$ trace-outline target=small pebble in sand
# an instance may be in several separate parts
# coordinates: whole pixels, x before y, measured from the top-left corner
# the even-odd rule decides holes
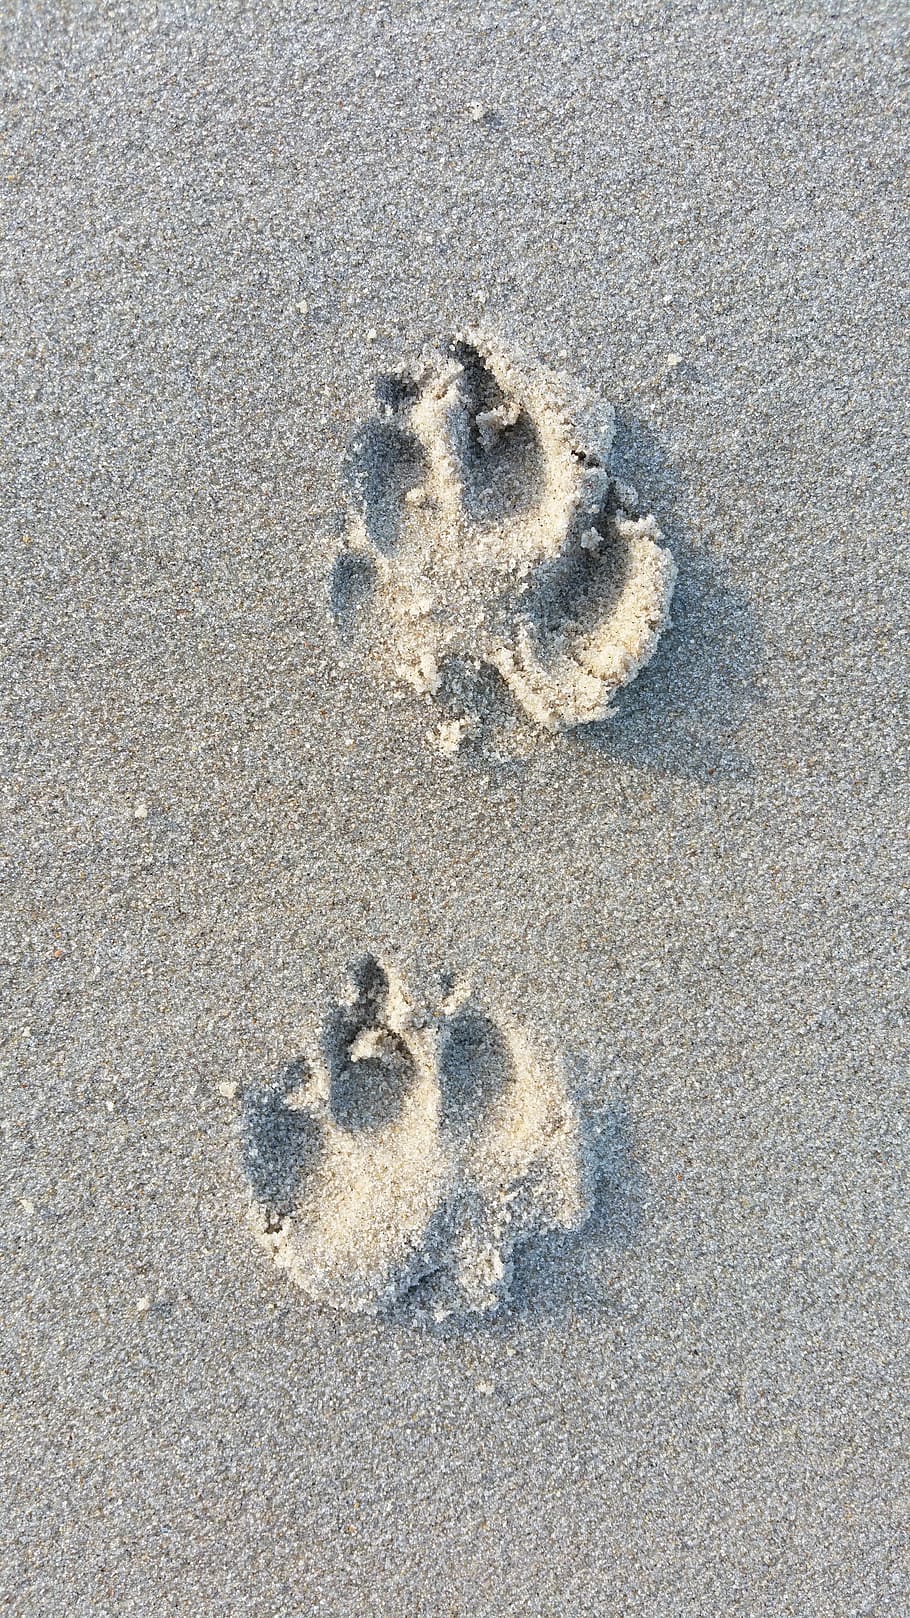
[[[28,1197],[23,1197],[19,1199],[19,1204],[24,1213],[30,1218],[34,1216],[36,1209],[35,1201]]]
[[[427,740],[445,757],[455,757],[458,753],[465,736],[475,727],[470,719],[462,718],[442,722],[435,727],[431,727],[426,733]]]
[[[140,822],[146,820],[148,816],[148,809],[146,804],[142,803],[138,803],[134,806],[133,813],[133,819]]]
[[[135,1307],[137,1315],[142,1316],[146,1315],[151,1310],[152,1301],[150,1295],[145,1295],[138,1300]]]
[[[224,1098],[228,1100],[234,1100],[238,1096],[240,1088],[239,1084],[235,1081],[224,1081],[218,1084],[218,1093]]]

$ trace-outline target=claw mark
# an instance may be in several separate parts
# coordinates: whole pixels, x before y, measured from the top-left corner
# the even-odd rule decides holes
[[[614,694],[650,660],[668,620],[676,569],[653,516],[637,517],[635,492],[617,481],[609,471],[614,421],[612,407],[538,367],[520,366],[491,338],[474,332],[455,338],[445,354],[427,353],[418,366],[379,378],[379,415],[352,441],[348,469],[350,531],[333,576],[332,602],[357,596],[347,615],[362,625],[377,657],[421,693],[445,702],[454,717],[439,729],[441,745],[455,752],[477,708],[470,680],[483,667],[497,671],[528,716],[545,729],[563,729],[604,717]]]
[[[254,1229],[279,1266],[313,1299],[347,1309],[378,1312],[409,1296],[436,1318],[495,1310],[508,1294],[512,1249],[534,1232],[578,1229],[590,1210],[588,1161],[580,1114],[558,1065],[544,1062],[517,1028],[488,1017],[465,988],[449,983],[436,1016],[419,1015],[399,979],[371,956],[354,972],[354,998],[331,1012],[306,1058],[292,1065],[274,1085],[249,1091],[244,1103],[243,1152]]]

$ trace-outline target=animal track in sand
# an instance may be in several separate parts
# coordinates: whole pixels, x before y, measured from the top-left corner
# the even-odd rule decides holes
[[[354,1000],[331,1011],[310,1049],[273,1084],[249,1089],[243,1106],[243,1163],[250,1190],[252,1227],[277,1264],[316,1302],[374,1314],[405,1301],[436,1319],[494,1311],[508,1295],[513,1249],[536,1233],[580,1228],[590,1210],[590,1171],[581,1115],[558,1064],[540,1057],[515,1025],[488,1016],[466,989],[447,988],[436,1015],[420,1014],[393,972],[368,956],[354,972]]]
[[[444,751],[453,752],[475,723],[484,670],[496,670],[531,720],[554,731],[605,717],[613,697],[651,658],[666,624],[677,570],[653,516],[636,516],[637,495],[609,472],[614,426],[613,406],[539,366],[518,365],[493,338],[474,332],[455,338],[444,353],[426,352],[418,364],[380,377],[376,389],[378,412],[352,441],[348,466],[350,512],[346,545],[334,567],[331,598],[338,622],[359,628],[380,665],[437,702],[447,716],[435,734]]]

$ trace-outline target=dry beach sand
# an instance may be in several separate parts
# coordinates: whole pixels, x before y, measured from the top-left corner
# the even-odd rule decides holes
[[[906,5],[429,5],[111,4],[6,5],[0,19],[3,125],[0,259],[2,603],[2,1145],[0,1149],[0,1611],[23,1618],[141,1615],[511,1618],[903,1618],[910,1608],[907,1154],[907,14]],[[388,680],[361,636],[338,633],[331,584],[346,533],[348,444],[374,408],[374,378],[481,321],[616,407],[615,467],[656,521],[678,569],[670,629],[604,720],[552,733],[525,720],[489,749],[428,747],[434,697]],[[350,1002],[349,966],[373,953],[421,1008],[468,983],[487,1022],[555,1055],[585,1106],[594,1210],[518,1247],[508,1308],[467,1319],[355,1314],[310,1301],[254,1238],[241,1140],[245,1099],[303,1055],[313,1022]],[[397,1064],[410,1022],[386,1012],[378,1033],[351,1033],[352,1062]]]

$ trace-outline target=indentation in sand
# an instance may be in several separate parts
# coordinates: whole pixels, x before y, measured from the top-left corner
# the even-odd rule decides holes
[[[248,1090],[243,1108],[243,1160],[251,1195],[251,1218],[255,1232],[276,1262],[312,1299],[345,1309],[377,1313],[405,1299],[437,1319],[495,1310],[508,1295],[512,1252],[518,1243],[539,1232],[578,1229],[590,1212],[590,1172],[581,1116],[559,1064],[536,1053],[518,1027],[488,1014],[466,989],[449,989],[435,1015],[419,1013],[394,973],[369,956],[354,972],[355,997],[331,1012],[303,1058],[289,1066],[275,1084]]]
[[[453,340],[444,353],[427,352],[418,364],[380,377],[377,386],[378,413],[354,438],[347,463],[350,507],[347,541],[332,574],[332,602],[338,622],[357,628],[385,669],[439,704],[449,716],[434,733],[444,751],[455,751],[476,717],[478,678],[483,668],[496,670],[529,717],[543,728],[560,729],[603,718],[614,694],[651,659],[668,615],[677,570],[653,516],[636,516],[637,496],[609,471],[614,425],[613,406],[539,366],[517,363],[493,337],[472,331]]]

